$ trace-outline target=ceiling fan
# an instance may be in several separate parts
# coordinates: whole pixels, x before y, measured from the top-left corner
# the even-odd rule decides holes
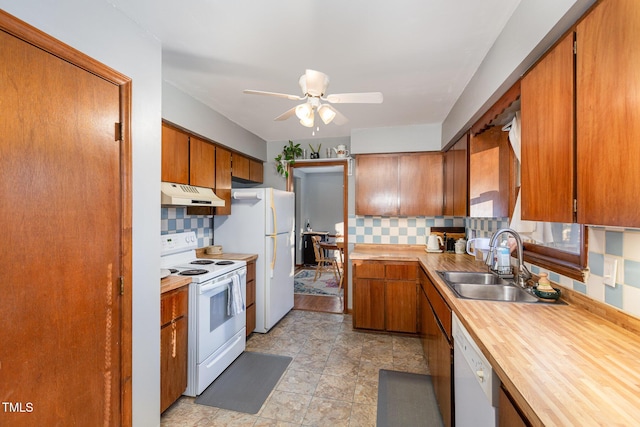
[[[329,82],[329,76],[319,71],[307,69],[299,79],[299,83],[303,96],[244,89],[243,93],[278,97],[296,101],[307,101],[290,109],[273,120],[280,121],[286,120],[295,114],[303,126],[314,127],[314,120],[316,111],[325,125],[333,122],[338,125],[345,124],[349,120],[332,106],[321,101],[325,101],[331,104],[342,103],[383,103],[383,93],[377,92],[348,93],[325,95]]]

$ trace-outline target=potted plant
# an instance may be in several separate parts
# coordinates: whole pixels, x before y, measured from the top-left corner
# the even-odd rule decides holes
[[[288,165],[294,164],[296,158],[302,156],[302,150],[299,143],[294,145],[293,141],[289,140],[289,144],[284,146],[282,153],[275,157],[277,172],[284,177],[288,179]]]

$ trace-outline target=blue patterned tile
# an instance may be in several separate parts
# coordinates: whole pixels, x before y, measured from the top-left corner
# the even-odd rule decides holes
[[[407,221],[408,228],[409,227],[415,227],[417,226],[417,222],[416,218],[409,218]]]
[[[574,290],[581,293],[586,295],[587,293],[587,288],[585,284],[581,282],[573,280],[573,290]]]
[[[398,236],[390,236],[390,243],[393,244],[397,244],[399,243],[399,239]]]
[[[549,276],[549,280],[553,282],[558,283],[560,282],[560,275],[556,273],[552,272],[550,272],[548,278]]]
[[[393,227],[397,227],[399,226],[399,222],[398,218],[391,218],[390,221],[390,226]]]
[[[623,287],[619,284],[614,288],[609,286],[605,286],[605,302],[620,309],[624,308],[623,307]]]
[[[588,259],[588,263],[592,274],[599,276],[603,276],[604,266],[604,255],[599,253],[589,252]]]
[[[379,234],[384,235],[390,235],[391,233],[390,234],[390,229],[387,227],[382,227],[381,229],[381,233]]]
[[[611,255],[619,256],[623,256],[623,233],[615,231],[605,231],[605,253]]]
[[[373,235],[373,240],[372,238],[373,243],[381,243],[382,241],[381,236],[377,235]]]
[[[640,288],[640,262],[624,259],[624,280],[625,284]]]
[[[380,217],[376,217],[372,219],[372,224],[375,228],[375,226],[381,226],[382,221]]]

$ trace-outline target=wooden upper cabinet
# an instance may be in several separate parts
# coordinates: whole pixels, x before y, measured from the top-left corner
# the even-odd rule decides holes
[[[468,163],[467,159],[468,145],[468,134],[465,134],[447,151],[443,154],[444,158],[444,207],[443,214],[449,216],[467,216],[468,190]]]
[[[162,123],[162,156],[161,177],[162,181],[184,184],[189,184],[189,134]]]
[[[438,152],[430,153],[416,153],[401,155],[399,159],[399,214],[405,216],[433,216],[442,215],[443,207],[443,154]]]
[[[574,131],[575,127],[574,114],[574,34],[570,33],[543,57],[523,78],[521,84],[521,190],[522,218],[527,220],[568,223],[573,222],[574,182],[575,171],[574,162],[575,148]]]
[[[215,207],[215,214],[220,215],[227,215],[231,214],[231,188],[232,184],[231,159],[231,152],[219,146],[216,149],[216,166],[215,170],[216,174],[216,181],[215,192],[217,196],[225,201],[225,207]]]
[[[250,180],[250,159],[237,153],[232,153],[232,177],[237,178],[244,180]]]
[[[422,152],[406,154],[368,154],[356,156],[356,215],[380,215],[384,216],[401,215],[411,216],[430,215],[442,215],[443,203],[443,163],[442,154],[438,152]]]
[[[251,159],[249,163],[249,180],[253,182],[259,183],[263,183],[264,179],[264,169],[263,162]]]
[[[508,133],[501,130],[500,126],[494,126],[478,135],[471,137],[470,142],[469,191],[470,217],[506,217],[510,215],[510,199],[515,190],[514,167],[515,157],[508,141]]]
[[[398,155],[357,155],[356,160],[356,194],[355,213],[358,215],[385,215],[390,216],[399,214],[398,203]]]
[[[640,3],[636,0],[604,1],[598,4],[577,26],[577,56],[576,60],[577,94],[577,215],[578,223],[635,227],[640,227],[637,197],[640,192],[640,121],[638,101],[640,92],[640,79],[638,75],[640,68],[640,26],[637,21],[640,14]]]
[[[190,155],[190,184],[195,186],[215,188],[216,169],[215,160],[215,146],[208,142],[191,136],[189,145]]]

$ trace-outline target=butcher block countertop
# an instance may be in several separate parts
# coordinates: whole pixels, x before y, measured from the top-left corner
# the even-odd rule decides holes
[[[569,297],[566,305],[515,303],[458,299],[437,274],[436,270],[469,271],[486,271],[486,267],[468,255],[426,253],[423,246],[381,245],[357,245],[349,255],[351,261],[365,260],[396,261],[418,261],[453,310],[463,322],[493,367],[502,382],[533,426],[640,426],[640,320],[599,303],[576,295],[569,290],[561,289]],[[607,318],[593,312],[603,313]]]
[[[220,259],[235,260],[244,261],[248,262],[256,260],[258,256],[257,254],[251,254],[229,253],[222,253],[213,255],[205,253],[205,248],[196,249],[196,258]]]
[[[161,280],[161,294],[190,284],[192,280],[190,277],[173,276],[169,276]]]

